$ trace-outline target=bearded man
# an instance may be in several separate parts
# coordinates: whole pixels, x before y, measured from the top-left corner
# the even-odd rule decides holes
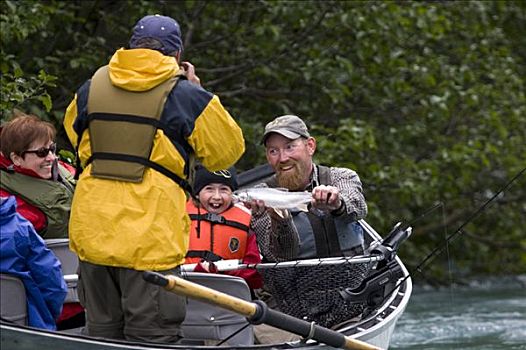
[[[293,115],[283,115],[266,124],[262,142],[265,146],[267,160],[276,174],[260,186],[285,188],[291,191],[312,191],[312,201],[308,212],[297,210],[279,210],[266,207],[264,201],[253,201],[246,203],[253,211],[252,227],[257,237],[260,250],[266,261],[284,261],[301,259],[359,255],[363,253],[364,245],[363,231],[357,220],[364,218],[367,213],[367,206],[362,190],[362,184],[356,172],[350,169],[317,165],[313,162],[313,156],[316,150],[316,139],[310,136],[307,126],[302,119]]]

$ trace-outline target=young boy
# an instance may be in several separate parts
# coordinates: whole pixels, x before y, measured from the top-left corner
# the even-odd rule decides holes
[[[222,260],[237,259],[246,264],[261,263],[261,258],[255,235],[250,228],[251,211],[240,203],[232,204],[232,192],[237,189],[237,183],[234,171],[225,170],[210,172],[200,165],[196,170],[193,189],[194,195],[200,202],[190,199],[187,203],[187,210],[192,221],[191,226],[188,252],[186,258],[186,263],[199,263],[195,271],[208,271],[213,272],[213,264],[211,269],[206,269],[207,263]],[[257,289],[262,287],[262,278],[255,269],[243,269],[224,273],[244,278],[251,289]]]

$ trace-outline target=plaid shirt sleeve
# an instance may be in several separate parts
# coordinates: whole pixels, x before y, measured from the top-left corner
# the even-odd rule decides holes
[[[350,216],[353,221],[365,218],[367,214],[367,206],[364,195],[363,196],[362,184],[358,175],[355,171],[346,168],[330,167],[331,185],[337,187],[344,202],[346,207],[346,214]]]

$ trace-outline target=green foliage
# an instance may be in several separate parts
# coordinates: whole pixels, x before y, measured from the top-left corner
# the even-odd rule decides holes
[[[368,221],[381,233],[386,233],[396,221],[415,219],[413,236],[400,253],[412,268],[450,235],[513,176],[524,168],[524,144],[526,125],[526,101],[524,83],[526,62],[526,5],[520,1],[421,2],[362,1],[129,1],[2,1],[1,22],[2,119],[14,107],[37,112],[58,124],[76,89],[120,47],[125,46],[134,22],[145,14],[158,13],[170,15],[179,20],[183,31],[185,48],[183,59],[193,62],[205,87],[218,95],[244,130],[247,152],[237,166],[242,171],[265,161],[262,147],[259,143],[265,123],[278,115],[289,113],[300,115],[307,121],[318,142],[317,161],[324,164],[349,167],[359,172],[369,205]],[[427,269],[434,278],[449,279],[448,271],[483,273],[525,273],[526,175],[519,180],[474,219]],[[422,213],[436,205],[437,209],[422,218]]]
[[[10,112],[17,108],[31,110],[31,104],[36,102],[44,108],[46,112],[50,112],[52,107],[52,99],[47,89],[56,86],[57,77],[46,73],[43,69],[33,71],[28,73],[23,66],[23,62],[12,48],[21,44],[31,35],[44,28],[49,19],[49,13],[41,4],[24,1],[17,2],[13,1],[4,1],[2,5],[2,10],[0,16],[0,37],[2,45],[0,51],[0,70],[1,74],[0,85],[0,114],[1,119],[10,117]]]
[[[59,159],[71,165],[74,165],[75,158],[75,154],[73,152],[63,149],[58,152]]]
[[[1,112],[10,111],[16,108],[21,108],[21,106],[27,106],[27,104],[39,100],[47,112],[51,112],[52,104],[51,97],[45,88],[50,87],[54,87],[57,77],[47,74],[42,70],[36,75],[25,75],[21,68],[15,67],[12,73],[8,70],[2,73],[0,88],[2,99],[0,103]],[[7,116],[2,113],[2,119]]]

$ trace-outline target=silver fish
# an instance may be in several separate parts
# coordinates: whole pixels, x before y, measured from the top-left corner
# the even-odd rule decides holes
[[[262,188],[250,188],[238,190],[234,192],[233,197],[235,201],[248,202],[254,200],[260,200],[264,202],[266,207],[269,207],[277,209],[286,209],[299,208],[306,211],[307,204],[311,202],[312,198],[312,194],[306,191],[302,192],[291,192],[281,189],[260,187]]]

